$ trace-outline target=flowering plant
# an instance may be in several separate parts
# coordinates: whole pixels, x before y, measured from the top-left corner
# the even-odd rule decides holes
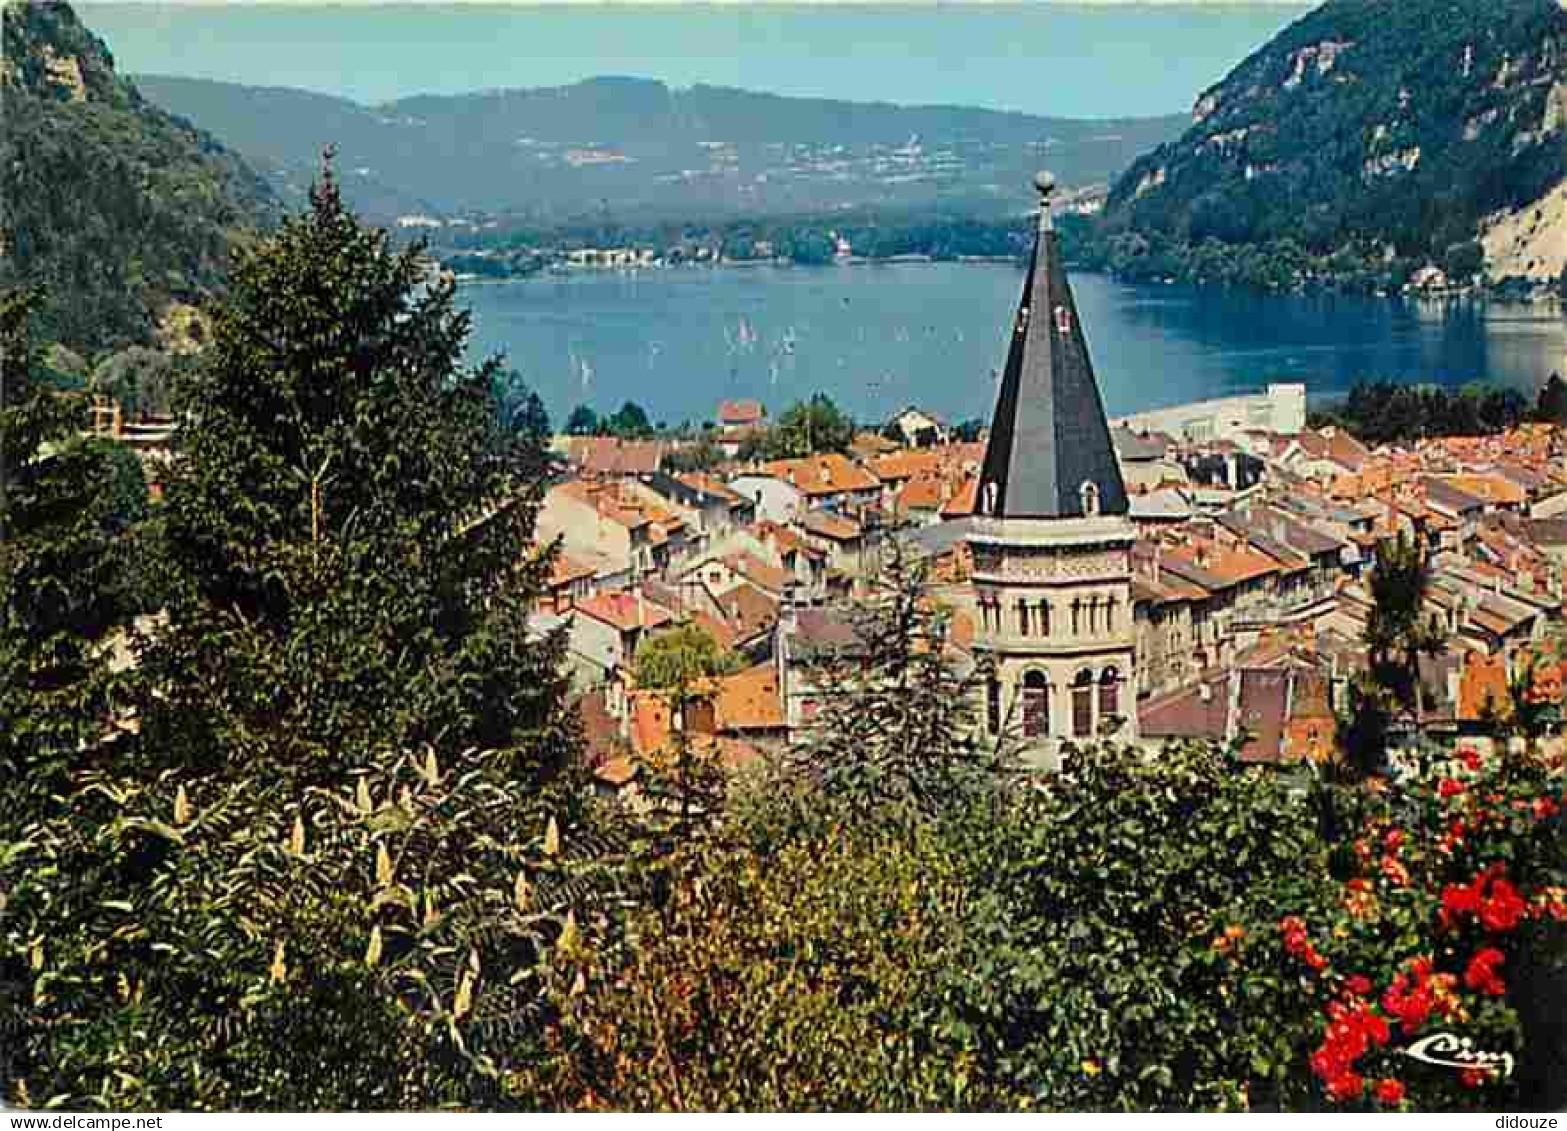
[[[1460,743],[1450,758],[1394,787],[1378,782],[1358,789],[1355,839],[1341,869],[1339,900],[1316,915],[1286,914],[1275,925],[1280,957],[1321,1012],[1308,1068],[1323,1096],[1334,1105],[1430,1109],[1505,1102],[1504,1091],[1515,1086],[1511,1071],[1527,1054],[1510,973],[1547,932],[1567,920],[1562,834],[1562,770],[1560,758],[1533,751],[1487,752],[1475,743]]]

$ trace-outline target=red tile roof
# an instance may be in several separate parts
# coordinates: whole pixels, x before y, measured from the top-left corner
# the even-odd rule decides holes
[[[765,474],[789,483],[807,497],[829,496],[847,492],[867,492],[880,490],[880,480],[867,470],[840,454],[826,453],[806,459],[772,461],[762,467]]]
[[[718,414],[719,423],[726,426],[756,425],[765,418],[766,412],[765,407],[757,400],[725,400],[720,403]]]
[[[578,614],[592,617],[623,632],[632,630],[658,627],[672,622],[673,618],[670,613],[649,600],[627,592],[598,593],[577,603],[575,610]]]

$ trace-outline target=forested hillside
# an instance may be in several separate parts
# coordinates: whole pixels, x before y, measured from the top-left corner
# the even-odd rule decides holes
[[[1491,274],[1556,278],[1567,250],[1553,196],[1567,173],[1562,127],[1567,97],[1567,11],[1553,0],[1331,0],[1282,32],[1199,98],[1188,133],[1139,159],[1115,184],[1104,219],[1105,258],[1125,275],[1231,279],[1284,287],[1322,278],[1370,287],[1396,287],[1428,264],[1463,283],[1490,259]]]
[[[602,77],[561,87],[486,91],[454,96],[417,96],[375,107],[303,91],[161,76],[136,79],[151,99],[222,137],[271,178],[285,195],[302,199],[323,143],[339,146],[346,196],[378,219],[405,212],[509,212],[550,225],[635,207],[639,219],[703,216],[777,216],[845,206],[987,204],[991,211],[1023,210],[1030,203],[1030,176],[1045,163],[1068,185],[1104,184],[1147,149],[1176,137],[1185,122],[1178,116],[1116,120],[1063,119],[951,106],[916,107],[789,97],[704,85],[682,88],[640,78]]]
[[[41,284],[48,292],[36,326],[38,335],[87,353],[159,339],[159,324],[172,302],[197,302],[220,284],[230,249],[246,232],[269,223],[277,208],[273,192],[243,161],[206,133],[150,104],[116,71],[111,53],[66,4],[27,4],[8,0],[4,7],[4,112],[0,136],[0,215],[5,255],[0,256],[0,284]]]

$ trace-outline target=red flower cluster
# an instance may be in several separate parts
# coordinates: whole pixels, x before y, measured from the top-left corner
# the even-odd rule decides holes
[[[1303,962],[1315,971],[1320,971],[1327,965],[1327,961],[1314,947],[1308,939],[1304,921],[1297,916],[1286,916],[1281,920],[1280,925],[1286,951],[1292,956]]]
[[[1532,807],[1533,816],[1537,820],[1545,820],[1555,816],[1560,812],[1560,806],[1554,799],[1547,797],[1541,797],[1534,800]]]
[[[1463,783],[1451,778],[1444,778],[1439,782],[1438,789],[1439,796],[1445,799],[1464,793],[1467,788]]]
[[[1481,766],[1481,757],[1478,750],[1473,747],[1461,747],[1458,752],[1462,763],[1471,771],[1478,771]]]
[[[1383,1104],[1389,1106],[1399,1104],[1405,1097],[1405,1088],[1402,1082],[1392,1078],[1383,1078],[1376,1086],[1375,1093],[1377,1100]]]
[[[1380,865],[1380,869],[1383,875],[1390,884],[1396,887],[1408,887],[1411,881],[1410,873],[1405,865],[1395,855],[1389,854],[1383,857]]]
[[[1493,932],[1512,931],[1527,912],[1527,905],[1519,892],[1503,875],[1506,866],[1498,862],[1487,868],[1469,885],[1449,884],[1444,888],[1441,899],[1441,917],[1445,926],[1452,926],[1467,914],[1477,915],[1484,928]]]
[[[1358,1098],[1364,1093],[1365,1081],[1355,1069],[1356,1064],[1372,1047],[1384,1047],[1391,1037],[1387,1021],[1375,1012],[1374,1007],[1363,1002],[1346,1005],[1336,1002],[1329,1006],[1331,1021],[1326,1031],[1324,1042],[1312,1055],[1309,1063],[1314,1074],[1323,1081],[1329,1097],[1337,1103]]]
[[[1377,907],[1376,898],[1370,881],[1356,877],[1345,882],[1344,904],[1349,915],[1358,919],[1368,919],[1374,917]]]
[[[1505,991],[1505,985],[1495,969],[1505,961],[1503,953],[1495,948],[1485,948],[1477,953],[1470,962],[1464,976],[1464,983],[1471,989],[1493,996],[1501,996]]]
[[[1450,974],[1435,974],[1431,958],[1421,957],[1410,961],[1408,972],[1398,974],[1384,994],[1382,1001],[1383,1008],[1397,1020],[1406,1034],[1414,1034],[1434,1012],[1439,1010],[1445,1014],[1454,1006],[1451,989],[1456,979]]]

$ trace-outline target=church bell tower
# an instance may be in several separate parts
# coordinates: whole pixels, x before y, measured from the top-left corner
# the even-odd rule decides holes
[[[1020,746],[1025,762],[1050,770],[1060,767],[1062,746],[1135,735],[1134,623],[1130,584],[1135,529],[1085,339],[1061,258],[1051,212],[1054,178],[1042,172],[1034,180],[1041,197],[1036,241],[1009,342],[969,535],[976,606],[976,649],[992,661],[982,717],[989,731]]]

